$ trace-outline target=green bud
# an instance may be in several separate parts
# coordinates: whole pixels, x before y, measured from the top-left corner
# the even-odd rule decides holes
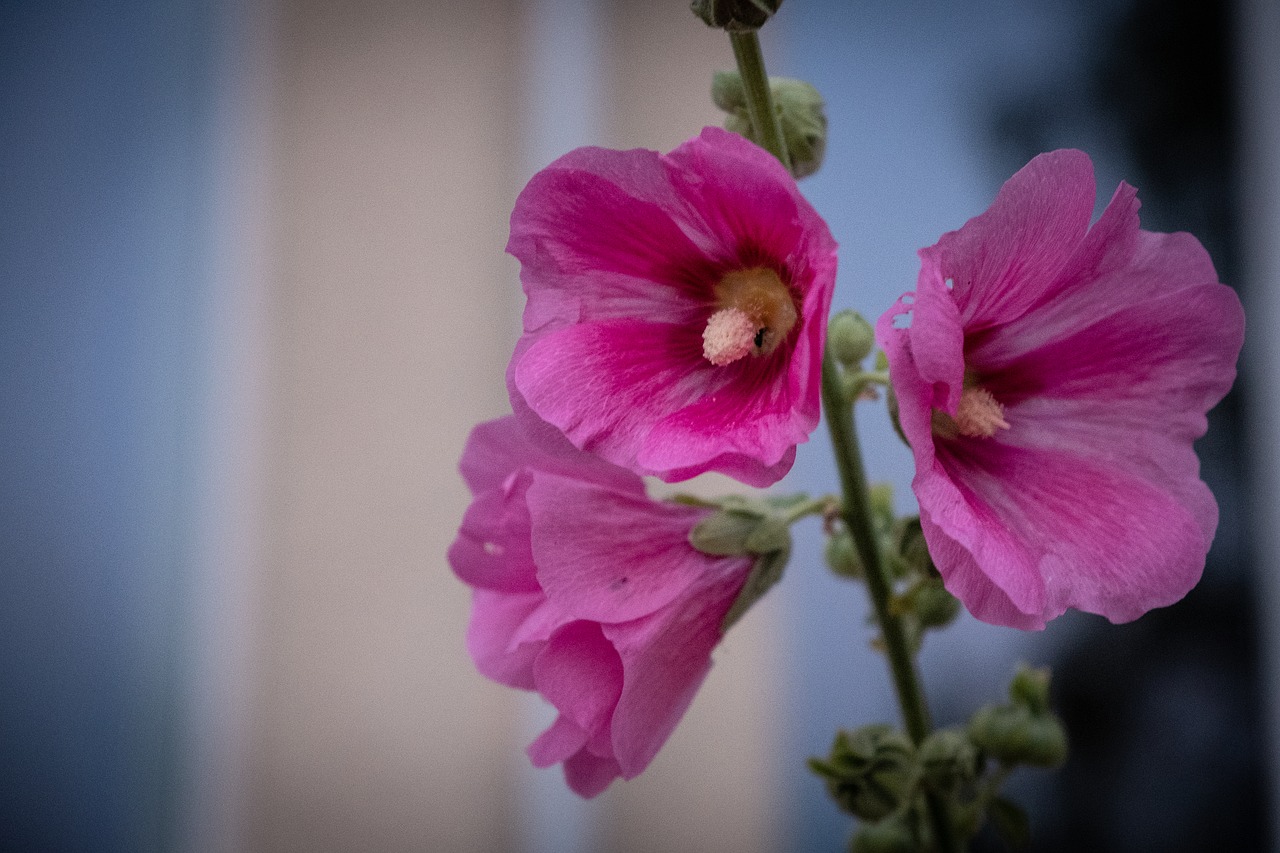
[[[834,573],[841,576],[856,579],[864,576],[864,567],[849,533],[843,530],[839,530],[828,539],[825,554],[827,563]]]
[[[694,14],[709,26],[733,32],[745,32],[759,29],[781,6],[782,0],[693,0],[690,7]]]
[[[828,328],[827,344],[837,362],[847,369],[856,369],[873,349],[875,339],[873,327],[856,311],[845,309],[835,314],[830,321]]]
[[[923,628],[941,628],[951,623],[960,611],[960,602],[946,590],[940,579],[930,579],[918,587],[912,596],[912,607]]]
[[[914,748],[905,735],[884,724],[863,726],[854,732],[837,732],[829,759],[810,758],[809,767],[823,778],[830,794],[840,807],[862,820],[878,821],[893,813],[914,791]]]
[[[979,765],[977,749],[965,734],[955,729],[944,729],[932,733],[919,748],[918,757],[925,782],[934,790],[941,793],[952,792],[977,778]]]
[[[819,170],[825,154],[827,127],[824,102],[815,87],[806,82],[791,78],[769,77],[770,93],[792,164],[792,172],[796,178],[806,177]],[[760,144],[751,123],[744,86],[738,71],[716,72],[712,85],[712,99],[718,107],[729,114],[725,121],[725,128]]]
[[[865,823],[859,828],[850,845],[851,853],[914,853],[920,848],[910,829],[902,818],[896,815],[877,823]]]
[[[893,491],[890,483],[874,483],[868,489],[869,504],[873,521],[879,533],[886,535],[892,530],[895,520],[895,515],[893,507]]]
[[[1025,764],[1030,766],[1050,768],[1060,765],[1066,759],[1067,745],[1065,731],[1059,721],[1053,715],[1035,715],[1027,707],[1020,705],[987,706],[979,710],[970,721],[968,731],[973,744],[990,756],[1006,764]]]
[[[1035,714],[1049,714],[1049,692],[1050,672],[1048,668],[1033,668],[1023,663],[1010,683],[1009,694],[1014,703],[1025,706]]]
[[[902,559],[913,572],[925,577],[939,577],[938,573],[933,564],[923,532],[919,516],[912,516],[899,521],[895,529],[894,545]]]

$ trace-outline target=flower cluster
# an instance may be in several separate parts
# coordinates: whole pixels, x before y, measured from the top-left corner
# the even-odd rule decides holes
[[[780,162],[741,136],[710,127],[669,154],[584,148],[560,158],[534,177],[515,203],[508,249],[520,262],[526,301],[524,328],[506,375],[514,415],[476,427],[462,457],[462,473],[474,497],[448,558],[458,576],[475,589],[468,645],[479,671],[501,683],[541,693],[560,716],[528,749],[536,766],[562,763],[569,786],[587,798],[644,770],[677,724],[706,675],[724,627],[768,586],[750,550],[694,532],[713,510],[647,498],[642,474],[673,482],[715,470],[757,487],[780,480],[818,422],[825,374],[838,360],[853,386],[877,380],[857,368],[870,341],[824,362],[823,351],[836,267],[836,242]],[[1217,522],[1217,504],[1200,478],[1192,442],[1206,430],[1206,413],[1230,389],[1243,336],[1243,313],[1195,237],[1141,231],[1135,190],[1123,183],[1095,224],[1093,165],[1080,151],[1056,151],[1036,158],[1006,183],[989,210],[922,251],[918,284],[881,317],[875,334],[887,357],[900,426],[916,460],[915,491],[931,574],[979,620],[1033,630],[1072,607],[1124,622],[1182,597],[1198,580]],[[773,525],[770,565],[779,571],[786,555]],[[769,538],[744,527],[743,542]]]
[[[468,646],[480,672],[502,683],[539,692],[559,710],[559,718],[528,750],[536,766],[562,763],[569,786],[585,797],[597,795],[615,778],[632,778],[646,767],[687,708],[710,666],[710,655],[753,567],[753,556],[704,554],[689,543],[692,530],[712,510],[649,500],[639,474],[677,481],[708,471],[721,471],[753,486],[769,485],[785,474],[819,418],[821,357],[835,273],[835,245],[825,224],[798,191],[792,178],[771,155],[737,135],[711,127],[670,154],[581,148],[557,160],[531,180],[514,207],[509,251],[520,260],[527,299],[522,336],[509,367],[508,383],[515,416],[477,427],[463,454],[462,471],[475,497],[448,557],[457,575],[475,589]]]

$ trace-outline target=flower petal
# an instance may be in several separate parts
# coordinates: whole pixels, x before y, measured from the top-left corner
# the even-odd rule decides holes
[[[1209,543],[1199,521],[1165,489],[1090,459],[1059,451],[1022,449],[980,439],[940,443],[937,456],[953,482],[965,484],[967,509],[973,514],[967,524],[956,524],[963,511],[943,522],[931,505],[930,516],[948,536],[965,546],[995,585],[1003,589],[1020,611],[1035,616],[1020,588],[1034,571],[1044,582],[1042,620],[1052,619],[1069,607],[1103,615],[1115,622],[1131,621],[1148,610],[1180,600],[1200,577]]]
[[[552,725],[545,730],[527,747],[526,752],[535,767],[544,768],[568,759],[583,750],[590,734],[566,715],[561,713]]]
[[[580,796],[590,799],[603,792],[613,780],[622,776],[618,761],[610,756],[597,756],[584,749],[564,761],[564,773],[566,781],[570,788]]]
[[[922,268],[927,267],[943,281],[950,279],[966,330],[1010,322],[1053,295],[1055,284],[1087,231],[1095,200],[1095,183],[1091,161],[1083,152],[1065,149],[1038,155],[1004,184],[987,212],[969,220],[961,229],[944,234],[934,246],[921,250]]]
[[[467,648],[479,672],[494,681],[523,689],[534,690],[533,663],[544,644],[540,642],[522,643],[515,639],[519,627],[544,603],[544,597],[541,593],[523,594],[478,589],[473,593],[472,612],[466,636]]]
[[[596,454],[617,465],[644,473],[657,473],[639,466],[637,457],[652,424],[689,405],[703,394],[716,393],[728,380],[701,357],[700,329],[693,330],[677,325],[631,320],[578,325],[540,336],[513,360],[513,381],[519,393],[535,414],[559,429],[580,449]]]
[[[457,537],[448,551],[447,558],[456,575],[470,586],[513,592],[539,592],[531,550],[528,510],[523,496],[528,484],[528,474],[523,476],[513,475],[502,487],[480,492],[466,511]]]
[[[551,475],[537,475],[527,494],[534,527],[533,550],[538,566],[538,578],[549,599],[579,618],[608,623],[631,621],[666,606],[705,576],[723,572],[724,559],[701,554],[688,543],[689,532],[708,510],[658,503]]]
[[[599,625],[584,621],[575,621],[563,627],[555,633],[535,661],[533,671],[538,691],[567,718],[589,736],[598,731],[607,729],[622,687],[623,669],[618,654],[602,634]]]
[[[613,643],[623,661],[625,680],[612,723],[613,746],[624,778],[631,778],[647,767],[684,714],[711,667],[710,653],[721,638],[720,624],[746,579],[749,563],[739,572],[705,580],[679,603],[649,617],[629,623],[603,626],[605,634]]]

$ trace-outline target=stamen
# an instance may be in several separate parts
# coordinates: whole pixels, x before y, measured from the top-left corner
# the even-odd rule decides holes
[[[723,366],[750,354],[768,356],[786,339],[798,320],[798,314],[792,294],[774,270],[765,267],[731,271],[724,276],[714,290],[718,310],[709,318],[704,333],[704,355],[712,364]]]
[[[986,389],[979,387],[968,387],[963,390],[957,409],[955,420],[959,433],[964,436],[988,438],[992,437],[998,429],[1009,429],[1010,425],[1004,420],[1004,408]]]
[[[714,365],[723,366],[733,362],[751,353],[758,335],[758,329],[750,317],[743,311],[734,307],[720,309],[709,318],[703,337],[703,356]]]

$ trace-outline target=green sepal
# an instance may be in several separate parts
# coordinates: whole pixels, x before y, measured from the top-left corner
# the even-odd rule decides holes
[[[782,550],[772,551],[757,557],[753,567],[742,589],[721,622],[721,632],[725,633],[735,623],[780,580],[789,559],[790,551],[789,546]]]
[[[843,810],[865,821],[879,821],[898,810],[914,794],[915,774],[915,750],[910,740],[902,733],[885,724],[870,724],[850,732],[840,731],[836,734],[829,757],[825,759],[809,758],[809,768],[823,779],[831,796]]]
[[[691,529],[688,542],[698,551],[715,556],[737,556],[754,552],[746,545],[748,540],[761,521],[761,516],[747,511],[739,510],[722,509],[705,518]]]
[[[785,512],[809,500],[805,495],[763,498],[727,497],[719,502],[720,510],[709,515],[690,530],[689,543],[700,552],[716,556],[734,556],[753,555],[755,559],[744,585],[722,620],[721,631],[725,632],[780,580],[790,555],[791,539]]]

